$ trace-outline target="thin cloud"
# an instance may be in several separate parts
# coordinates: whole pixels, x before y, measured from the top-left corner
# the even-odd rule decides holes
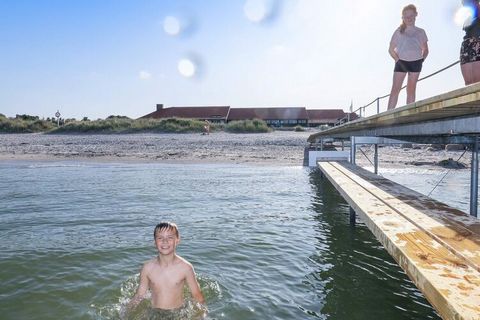
[[[152,74],[150,72],[143,70],[141,70],[138,75],[139,79],[142,80],[150,80],[152,78]]]

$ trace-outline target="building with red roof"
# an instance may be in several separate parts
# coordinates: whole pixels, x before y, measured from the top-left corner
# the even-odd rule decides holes
[[[245,120],[260,119],[264,121],[269,125],[274,126],[292,126],[299,125],[306,126],[308,123],[308,116],[305,107],[266,107],[264,108],[231,108],[228,117],[227,122],[239,120]]]
[[[142,117],[143,118],[153,118],[157,119],[166,118],[185,118],[203,120],[208,120],[214,123],[225,123],[227,120],[227,118],[230,108],[229,106],[206,106],[184,107],[174,107],[164,108],[162,104],[157,104],[157,110],[153,112]]]
[[[339,122],[343,119],[347,119],[347,114],[341,109],[318,109],[308,110],[304,107],[260,107],[232,108],[229,106],[202,106],[172,107],[164,108],[163,104],[157,104],[157,110],[141,118],[154,118],[158,119],[171,118],[185,118],[201,120],[207,120],[214,123],[225,123],[233,121],[248,120],[259,119],[265,121],[267,125],[279,127],[284,126],[294,126],[298,125],[305,126],[314,126],[327,125],[332,126]],[[358,118],[354,113],[350,115],[350,120]]]

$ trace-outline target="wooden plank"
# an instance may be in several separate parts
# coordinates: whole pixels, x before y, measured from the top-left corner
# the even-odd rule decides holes
[[[371,173],[366,170],[347,163],[331,163],[335,167],[353,180],[378,198],[384,199],[385,204],[399,211],[400,214],[423,230],[442,244],[455,254],[461,257],[468,264],[480,272],[480,221],[467,215],[459,210],[448,207],[447,205],[379,176]]]
[[[470,249],[474,251],[479,242],[479,238],[475,223],[469,223],[468,219],[458,219],[453,226],[441,223],[442,219],[435,220],[429,215],[422,216],[422,211],[410,203],[402,203],[402,198],[390,191],[395,190],[397,186],[392,182],[385,179],[378,183],[362,179],[363,173],[335,162],[319,162],[318,166],[370,229],[444,319],[480,319],[480,273],[478,269],[476,252],[470,256]],[[439,226],[451,231],[453,235],[463,228],[472,232],[453,242],[455,236],[439,237],[435,232]],[[415,192],[409,193],[407,188],[401,187],[400,196],[407,197],[411,203],[417,194]],[[473,247],[461,247],[466,244],[472,244]],[[424,206],[429,207],[430,198]],[[384,183],[387,187],[381,187]]]
[[[387,127],[393,125],[399,125],[430,121],[441,119],[480,115],[480,82],[472,85],[426,99],[375,115],[365,118],[358,119],[324,131],[313,134],[308,138],[308,142],[314,142],[320,137],[327,137],[333,134],[337,134],[373,128],[378,128]]]

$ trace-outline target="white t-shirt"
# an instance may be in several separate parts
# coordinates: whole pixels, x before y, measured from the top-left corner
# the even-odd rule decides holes
[[[424,45],[428,40],[424,29],[414,26],[407,28],[402,34],[398,28],[394,33],[392,37],[391,42],[395,47],[395,51],[398,55],[401,60],[408,61],[414,61],[419,60],[423,58],[422,53],[422,49]]]

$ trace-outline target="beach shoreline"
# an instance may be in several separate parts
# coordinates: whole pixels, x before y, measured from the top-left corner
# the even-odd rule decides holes
[[[297,132],[291,131],[275,131],[270,133],[246,134],[237,134],[222,132],[216,132],[206,135],[196,133],[168,134],[91,134],[74,135],[30,134],[0,134],[0,161],[66,161],[70,160],[84,162],[125,162],[193,164],[243,164],[262,165],[303,166],[304,149],[308,146],[307,139],[314,131]],[[406,148],[398,145],[379,147],[379,166],[388,168],[409,166],[427,168],[439,168],[440,161],[450,159],[454,161],[460,158],[460,162],[470,168],[471,152],[438,150],[432,150],[424,146],[413,148]],[[372,166],[373,158],[373,146],[362,146],[357,149],[356,163],[361,166]]]

